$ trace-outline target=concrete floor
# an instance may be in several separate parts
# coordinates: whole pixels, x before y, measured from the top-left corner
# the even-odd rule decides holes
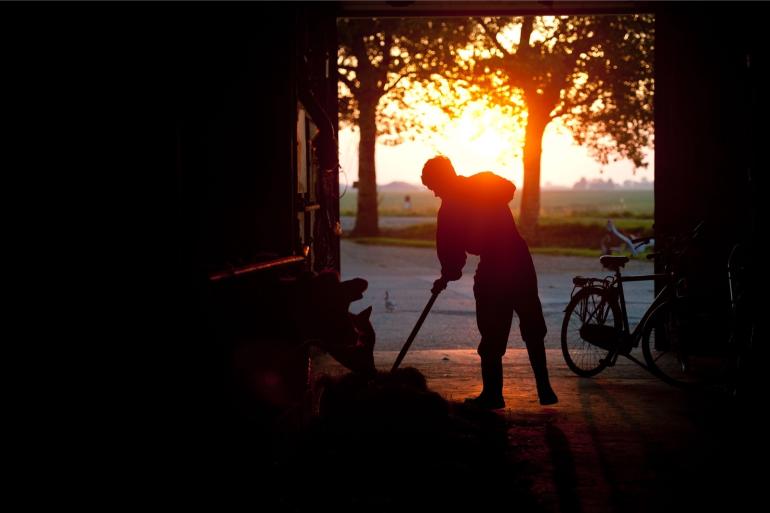
[[[517,458],[525,463],[538,504],[547,512],[743,511],[760,495],[762,470],[752,471],[753,465],[763,463],[767,445],[760,433],[757,409],[740,408],[718,393],[688,393],[665,384],[625,358],[595,378],[579,378],[568,369],[561,354],[558,337],[562,311],[570,296],[572,275],[602,273],[595,259],[535,256],[541,295],[550,334],[547,343],[548,360],[553,386],[561,401],[552,407],[541,407],[537,401],[531,369],[515,323],[504,362],[506,409],[499,412],[507,422],[510,443]],[[365,298],[350,308],[355,312],[373,303],[373,323],[377,332],[375,362],[380,370],[389,370],[428,297],[428,288],[439,272],[433,250],[364,247],[343,240],[343,279],[361,276],[371,283]],[[441,295],[402,366],[413,366],[425,374],[429,387],[451,402],[478,394],[482,385],[475,347],[478,340],[471,288],[474,263],[470,258],[464,278]],[[632,318],[639,316],[653,295],[650,283],[630,291]],[[343,373],[344,369],[324,354],[313,356],[313,377]],[[386,312],[382,297],[387,289],[398,305],[395,312]],[[630,262],[632,273],[650,272],[647,262]]]
[[[510,443],[517,458],[525,463],[533,494],[544,512],[741,511],[758,492],[759,474],[751,470],[750,460],[763,461],[760,455],[767,443],[757,444],[756,433],[745,416],[738,416],[725,399],[716,394],[687,393],[663,383],[632,362],[623,359],[594,378],[580,378],[567,369],[558,350],[547,351],[553,387],[561,401],[555,405],[543,408],[537,401],[533,379],[525,349],[512,349],[504,357],[506,408],[498,412],[506,418]],[[412,350],[401,365],[418,368],[426,377],[429,387],[450,401],[459,401],[479,393],[481,385],[478,357],[473,350]],[[315,355],[312,368],[314,377],[344,373],[345,369],[325,355]],[[396,357],[397,351],[380,351],[374,354],[378,370],[389,370]]]

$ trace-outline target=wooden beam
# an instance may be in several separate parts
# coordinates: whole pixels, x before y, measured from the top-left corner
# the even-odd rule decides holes
[[[621,14],[651,12],[655,11],[654,2],[614,1],[591,1],[581,2],[559,1],[450,1],[360,1],[337,1],[337,17],[412,17],[435,16],[439,17],[458,16],[550,15],[601,14]]]
[[[251,264],[242,267],[234,268],[229,270],[216,272],[209,275],[209,281],[216,282],[231,277],[263,271],[292,265],[304,262],[305,258],[301,256],[289,256]]]

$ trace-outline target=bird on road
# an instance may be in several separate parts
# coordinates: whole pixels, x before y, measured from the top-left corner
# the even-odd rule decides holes
[[[396,305],[395,302],[391,301],[390,296],[389,298],[389,293],[386,289],[385,298],[385,303],[386,311],[388,312],[392,312],[396,309]]]

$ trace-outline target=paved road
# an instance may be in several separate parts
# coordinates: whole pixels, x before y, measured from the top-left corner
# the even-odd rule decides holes
[[[376,350],[399,350],[406,339],[430,296],[430,289],[439,272],[438,261],[434,249],[368,246],[342,240],[342,279],[358,277],[368,280],[369,286],[363,299],[351,304],[351,311],[357,312],[372,304],[373,308],[372,320],[377,336]],[[475,317],[475,304],[472,290],[473,276],[479,257],[469,256],[462,279],[452,283],[437,299],[414,344],[414,349],[465,349],[477,347],[479,337]],[[558,348],[563,312],[572,292],[572,276],[603,276],[607,274],[595,258],[535,255],[533,259],[538,273],[539,292],[548,328],[546,343],[547,348]],[[653,282],[630,283],[626,288],[630,323],[635,324],[653,298]],[[629,274],[652,273],[652,264],[646,261],[631,261],[626,268]],[[509,341],[509,348],[523,347],[516,320]],[[396,305],[394,312],[388,312],[385,306],[385,291]]]
[[[378,225],[382,228],[398,228],[410,226],[417,224],[436,223],[436,217],[421,217],[388,216],[386,217],[380,217]],[[344,232],[348,233],[352,231],[355,225],[355,216],[341,216],[340,220]]]

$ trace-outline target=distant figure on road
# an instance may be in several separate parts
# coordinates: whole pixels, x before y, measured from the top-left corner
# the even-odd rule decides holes
[[[457,176],[450,160],[443,155],[427,160],[422,170],[422,183],[443,200],[437,218],[437,252],[441,267],[441,277],[434,282],[432,293],[446,289],[447,282],[457,280],[461,277],[468,253],[481,256],[474,278],[477,323],[481,336],[478,352],[481,358],[483,389],[479,396],[465,401],[484,408],[495,409],[504,407],[502,358],[505,354],[514,310],[519,317],[521,334],[526,346],[536,381],[540,405],[555,404],[559,401],[550,384],[546,362],[544,339],[547,330],[538,294],[536,274],[528,246],[518,232],[508,204],[513,198],[515,187],[513,183],[490,172],[482,172],[469,177]]]
[[[409,211],[411,210],[411,199],[410,195],[406,195],[404,199],[404,210]]]

